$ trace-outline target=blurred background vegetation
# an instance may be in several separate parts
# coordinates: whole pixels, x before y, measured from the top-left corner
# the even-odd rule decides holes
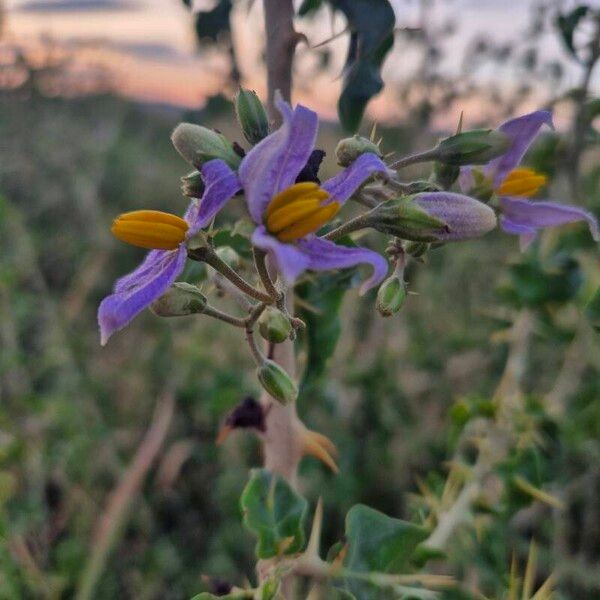
[[[253,541],[242,528],[239,501],[249,468],[261,463],[257,441],[237,432],[222,448],[213,443],[221,421],[244,396],[258,393],[251,362],[236,333],[201,317],[164,322],[146,312],[104,349],[99,346],[95,311],[115,279],[136,265],[143,253],[115,242],[109,235],[109,223],[118,212],[149,207],[181,213],[186,205],[177,181],[187,170],[168,140],[173,127],[182,120],[206,124],[241,142],[228,95],[211,97],[203,107],[191,110],[121,98],[106,68],[72,69],[78,48],[48,39],[35,41],[35,51],[8,38],[3,41],[0,82],[0,598],[73,598],[86,577],[98,580],[92,598],[180,599],[200,591],[202,573],[242,584],[242,573],[251,578]],[[372,310],[373,296],[359,299],[354,289],[343,300],[341,338],[325,373],[305,388],[298,405],[305,423],[331,437],[341,449],[340,476],[334,477],[312,458],[302,464],[302,488],[308,499],[325,498],[325,541],[338,540],[347,508],[360,501],[399,518],[416,514],[424,487],[440,488],[465,419],[483,415],[503,374],[509,350],[507,326],[528,314],[533,321],[521,373],[529,415],[538,425],[539,443],[527,458],[511,455],[497,475],[513,481],[516,473],[562,498],[562,509],[532,499],[511,484],[483,528],[467,528],[452,540],[451,565],[460,577],[490,590],[500,589],[513,552],[523,561],[532,535],[540,546],[540,579],[557,570],[561,597],[580,600],[600,598],[600,358],[594,326],[598,321],[598,254],[583,226],[547,233],[537,247],[521,257],[516,239],[497,232],[481,240],[435,250],[408,271],[410,298],[398,316],[384,320]],[[531,104],[554,107],[562,117],[558,133],[546,133],[527,161],[553,177],[550,197],[600,210],[600,151],[593,78],[559,14],[572,14],[572,3],[533,3],[526,36],[496,45],[484,32],[473,31],[460,75],[450,75],[439,65],[453,31],[451,20],[433,32],[425,26],[398,29],[395,53],[408,49],[421,57],[413,74],[388,89],[405,118],[379,125],[384,150],[400,154],[427,147],[442,131],[431,119],[476,101],[487,127]],[[195,28],[231,58],[236,55],[220,30],[229,23],[228,2],[220,2],[209,20]],[[323,123],[318,145],[328,151],[323,173],[334,173],[333,148],[343,133],[334,123]],[[564,38],[565,63],[545,61],[541,40],[546,34]],[[328,45],[313,51],[318,60],[298,74],[298,86],[329,67]],[[507,91],[504,79],[479,81],[474,75],[479,67],[495,70],[510,64],[513,84]],[[242,214],[241,203],[235,203],[219,218],[230,223]],[[242,77],[234,59],[229,72],[230,90]]]

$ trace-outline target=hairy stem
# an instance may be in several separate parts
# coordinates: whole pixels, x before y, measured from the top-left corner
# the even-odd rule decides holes
[[[397,170],[414,164],[433,161],[437,159],[438,154],[436,149],[432,149],[427,151],[402,158],[391,164],[390,168]]]
[[[207,263],[220,273],[238,288],[246,294],[251,297],[262,302],[269,304],[273,303],[273,299],[268,295],[257,289],[249,283],[221,259],[218,256],[210,247],[204,246],[202,247],[188,250],[188,255],[191,259]]]
[[[226,313],[210,305],[207,305],[201,314],[206,315],[224,322],[236,327],[244,328],[246,325],[245,320]]]
[[[275,286],[268,271],[266,263],[266,254],[263,250],[256,248],[253,248],[253,252],[256,270],[267,293],[276,301],[283,295]]]
[[[360,215],[350,220],[323,236],[324,239],[334,241],[339,239],[344,236],[356,231],[369,227],[369,216],[371,211]]]

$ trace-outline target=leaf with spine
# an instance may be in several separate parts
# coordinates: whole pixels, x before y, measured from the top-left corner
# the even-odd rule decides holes
[[[241,497],[241,506],[244,513],[244,525],[258,537],[256,552],[257,558],[264,559],[283,554],[291,554],[299,552],[303,547],[305,542],[304,525],[308,509],[307,501],[290,487],[281,477],[274,475],[265,469],[254,469]]]
[[[338,102],[338,114],[343,127],[353,133],[359,128],[366,105],[373,96],[380,92],[383,87],[383,81],[380,73],[384,59],[393,46],[394,36],[395,15],[389,0],[330,0],[331,5],[346,16],[351,33],[344,73],[343,89]]]
[[[339,313],[345,292],[351,287],[356,274],[356,270],[345,270],[335,273],[326,273],[308,280],[297,286],[297,293],[304,303],[299,315],[306,324],[304,331],[304,338],[306,346],[307,356],[305,371],[300,386],[300,393],[307,396],[317,394],[322,390],[328,369],[329,362],[334,352],[341,333],[341,325]]]
[[[580,22],[588,13],[589,7],[585,5],[580,5],[565,15],[557,15],[556,23],[562,38],[569,52],[578,60],[580,60],[577,54],[577,50],[574,46],[574,38],[575,32]]]

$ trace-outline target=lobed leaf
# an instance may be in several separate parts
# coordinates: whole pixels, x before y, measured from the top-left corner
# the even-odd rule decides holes
[[[290,487],[286,481],[264,469],[254,469],[241,497],[241,506],[244,513],[244,525],[258,537],[256,552],[257,558],[264,559],[283,554],[292,554],[300,551],[305,543],[304,525],[308,509],[307,501]]]

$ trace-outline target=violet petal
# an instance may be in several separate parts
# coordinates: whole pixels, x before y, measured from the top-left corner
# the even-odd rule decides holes
[[[201,169],[205,187],[202,199],[192,201],[184,217],[190,226],[186,237],[194,235],[202,228],[206,226],[221,209],[225,204],[241,187],[237,174],[223,161],[219,159],[214,159],[204,164]]]
[[[519,165],[527,150],[536,137],[541,127],[546,124],[552,127],[552,113],[548,111],[536,111],[508,121],[501,125],[498,130],[510,137],[512,141],[508,150],[501,156],[491,161],[484,169],[484,174],[493,176],[494,188],[498,188],[510,172]]]
[[[240,165],[239,176],[245,192],[250,214],[257,224],[261,224],[264,211],[274,195],[293,184],[310,157],[316,138],[318,121],[316,113],[301,105],[297,105],[293,111],[283,100],[279,99],[275,101],[283,117],[283,125],[264,139],[249,152]]]
[[[369,264],[374,268],[371,275],[362,285],[360,291],[361,295],[381,282],[387,274],[388,266],[386,259],[376,252],[365,248],[338,245],[328,240],[312,236],[299,240],[297,246],[308,260],[308,269],[317,270],[332,270],[352,267],[362,264]]]
[[[336,201],[342,204],[374,173],[387,173],[387,167],[379,157],[372,153],[363,153],[352,164],[333,177],[326,181],[321,187],[329,193],[332,201]]]
[[[98,310],[98,320],[101,338],[101,344],[105,345],[112,334],[125,326],[138,314],[166,291],[182,271],[185,264],[187,253],[186,247],[183,243],[177,250],[154,250],[149,252],[145,259],[137,269],[117,281],[114,288],[114,293],[106,297],[101,303]]]
[[[505,218],[515,225],[536,229],[557,226],[583,220],[587,222],[592,236],[596,241],[600,240],[600,233],[596,217],[590,212],[580,207],[547,201],[531,201],[519,198],[503,197],[500,201],[501,210]]]

